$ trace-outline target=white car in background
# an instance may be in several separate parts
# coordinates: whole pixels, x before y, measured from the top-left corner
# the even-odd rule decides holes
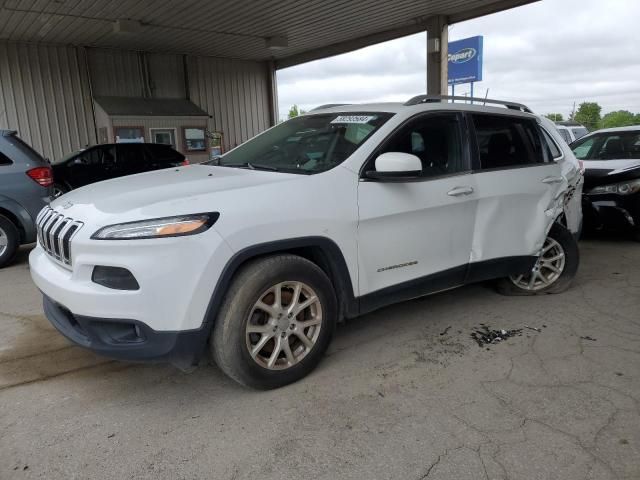
[[[43,294],[46,317],[71,341],[105,355],[128,360],[164,360],[189,368],[208,350],[222,370],[240,383],[258,388],[273,388],[301,379],[319,363],[339,320],[361,315],[386,305],[474,282],[496,279],[501,293],[520,295],[561,292],[569,287],[580,262],[575,236],[581,225],[580,194],[582,176],[576,159],[551,122],[534,114],[524,105],[487,100],[488,106],[449,103],[446,97],[417,96],[405,103],[343,105],[317,110],[275,126],[217,159],[217,166],[197,165],[161,170],[93,184],[61,196],[38,216],[39,243],[30,256],[31,276]]]
[[[589,132],[587,128],[583,126],[578,123],[569,121],[562,121],[555,124],[560,134],[567,144],[570,144],[576,140],[588,134]]]

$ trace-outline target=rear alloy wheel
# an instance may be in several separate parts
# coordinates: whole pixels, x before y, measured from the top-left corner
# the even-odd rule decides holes
[[[7,266],[13,258],[20,244],[20,234],[16,227],[7,217],[0,215],[0,268]]]
[[[535,292],[543,290],[553,284],[562,274],[564,270],[566,262],[566,255],[562,246],[557,241],[550,237],[547,237],[536,263],[530,272],[524,275],[512,276],[509,278],[516,286],[524,290]]]
[[[505,295],[532,295],[552,293],[559,293],[567,290],[576,274],[579,263],[579,251],[577,243],[570,231],[556,222],[552,227],[542,247],[538,253],[538,257],[532,269],[528,272],[499,280],[497,286],[498,292]]]
[[[280,254],[251,261],[237,272],[226,293],[215,322],[210,343],[212,356],[219,367],[229,376],[240,383],[254,388],[267,389],[276,388],[297,381],[313,370],[320,361],[332,337],[337,318],[337,301],[329,278],[317,265],[299,256],[288,254]]]

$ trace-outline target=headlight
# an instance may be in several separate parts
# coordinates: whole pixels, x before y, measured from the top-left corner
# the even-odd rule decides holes
[[[640,191],[640,179],[630,181],[607,185],[598,186],[592,189],[587,193],[591,194],[611,194],[628,195],[636,193]]]
[[[219,217],[219,213],[214,213],[194,214],[161,218],[130,222],[112,225],[101,228],[92,235],[91,239],[104,240],[122,240],[145,239],[182,236],[198,234],[210,228]]]

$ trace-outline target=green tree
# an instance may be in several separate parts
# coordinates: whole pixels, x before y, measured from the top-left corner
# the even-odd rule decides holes
[[[545,115],[547,118],[555,122],[562,121],[565,119],[561,113],[549,113]]]
[[[618,111],[610,112],[604,115],[601,122],[601,128],[608,128],[628,126],[639,124],[640,116],[625,110],[620,110]]]
[[[301,109],[300,110],[296,103],[292,105],[289,111],[288,116],[289,119],[294,118],[300,115],[305,115],[306,111]]]
[[[293,105],[292,105],[289,111],[288,116],[289,119],[297,117],[300,113],[299,112],[298,106],[295,104]]]
[[[601,106],[594,102],[582,102],[574,116],[575,121],[583,125],[591,131],[599,128],[601,117]]]

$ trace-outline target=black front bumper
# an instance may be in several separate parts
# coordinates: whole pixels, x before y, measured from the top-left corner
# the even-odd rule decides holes
[[[207,328],[177,332],[171,331],[155,331],[147,325],[135,320],[88,317],[74,314],[45,295],[43,301],[44,312],[47,318],[64,336],[77,345],[87,348],[101,355],[120,360],[139,362],[167,362],[184,369],[197,364],[203,353],[207,343],[209,332]]]
[[[619,231],[630,230],[640,231],[640,193],[629,195],[609,194],[583,195],[582,205],[585,227],[591,230],[615,230]]]

